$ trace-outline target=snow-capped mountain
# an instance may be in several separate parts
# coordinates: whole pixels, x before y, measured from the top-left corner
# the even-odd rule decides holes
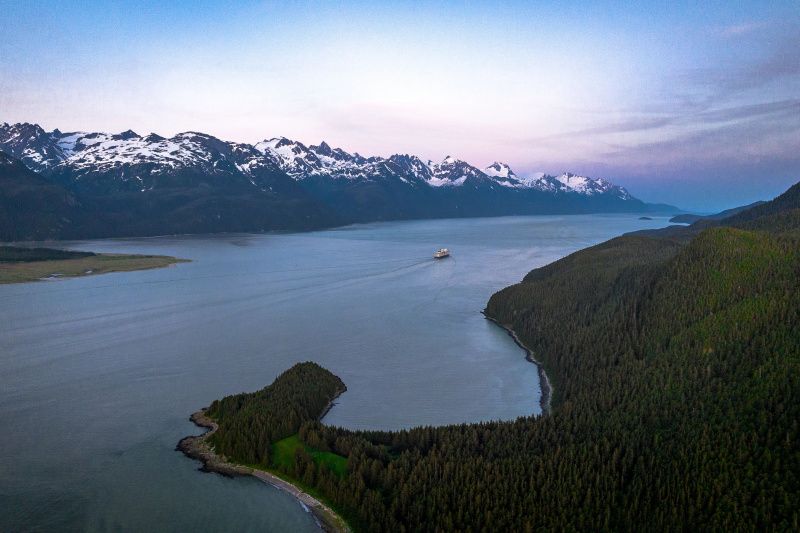
[[[310,177],[328,177],[334,179],[361,180],[395,179],[408,185],[427,185],[431,187],[449,187],[498,185],[510,189],[532,189],[544,192],[588,195],[609,194],[625,200],[631,195],[623,188],[604,180],[566,173],[556,176],[540,173],[519,177],[506,163],[496,162],[482,170],[449,155],[440,162],[424,161],[413,155],[394,155],[388,158],[362,156],[357,153],[351,154],[339,148],[332,148],[325,142],[310,146],[282,137],[265,140],[253,145],[224,141],[203,133],[185,132],[168,139],[155,134],[141,136],[130,130],[118,134],[51,131],[46,133],[38,124],[0,124],[0,149],[21,160],[32,170],[42,173],[62,173],[67,169],[75,180],[92,173],[99,173],[123,181],[133,181],[143,191],[158,185],[150,178],[179,170],[189,169],[209,175],[242,173],[255,186],[262,186],[253,178],[263,171],[281,171],[299,182]]]
[[[533,188],[546,192],[575,193],[590,196],[608,194],[614,195],[623,200],[632,199],[631,195],[625,188],[617,186],[607,180],[576,175],[571,173],[563,173],[557,176],[553,176],[542,173],[538,173],[519,179],[522,187]]]
[[[22,161],[27,166],[35,171],[40,171],[62,162],[66,157],[56,141],[60,137],[60,133],[57,129],[50,133],[46,132],[38,125],[34,124],[22,123],[11,125],[4,123],[0,125],[0,149]]]
[[[354,179],[369,177],[373,165],[380,162],[380,158],[365,158],[357,154],[350,154],[339,148],[333,149],[324,141],[318,145],[306,146],[302,143],[281,137],[262,141],[254,145],[255,150],[259,152],[263,157],[275,162],[282,170],[295,179],[300,180],[309,176],[325,176]]]
[[[181,231],[191,232],[196,225],[204,231],[243,230],[323,226],[335,223],[409,218],[615,211],[640,211],[648,207],[623,188],[605,180],[565,173],[555,176],[543,173],[517,174],[506,164],[498,161],[482,169],[449,155],[439,162],[425,161],[415,155],[397,154],[387,157],[367,157],[325,144],[309,145],[283,137],[271,138],[252,145],[221,140],[205,133],[186,132],[167,138],[154,134],[142,135],[130,130],[118,133],[44,131],[38,124],[4,124],[0,124],[0,150],[21,161],[31,170],[101,211],[111,202],[122,214],[127,204],[158,211],[161,204],[190,209],[198,221],[178,225]],[[246,204],[251,223],[239,223]],[[148,229],[144,232],[164,232],[170,229]],[[198,211],[205,206],[212,214]]]

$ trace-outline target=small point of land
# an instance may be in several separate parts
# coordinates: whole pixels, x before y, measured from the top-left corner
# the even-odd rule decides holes
[[[20,283],[87,276],[113,272],[123,272],[167,267],[173,264],[189,261],[168,256],[117,254],[99,254],[43,249],[29,249],[13,247],[1,247],[0,252],[0,284]]]

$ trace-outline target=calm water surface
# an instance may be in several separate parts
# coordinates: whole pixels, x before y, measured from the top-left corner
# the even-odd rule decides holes
[[[186,419],[190,413],[224,395],[261,388],[294,363],[313,359],[340,376],[349,387],[324,422],[354,428],[393,428],[519,417],[540,412],[538,373],[504,332],[479,314],[492,292],[520,279],[526,272],[575,250],[630,230],[667,225],[665,218],[642,222],[636,214],[597,216],[525,217],[380,223],[305,234],[174,237],[68,243],[71,248],[97,251],[168,254],[194,261],[165,269],[0,287],[0,422],[4,428],[0,459],[0,530],[316,531],[314,520],[291,497],[252,478],[229,479],[197,471],[198,464],[173,451],[179,438],[199,431]],[[443,245],[453,250],[451,259],[431,260],[432,252]]]

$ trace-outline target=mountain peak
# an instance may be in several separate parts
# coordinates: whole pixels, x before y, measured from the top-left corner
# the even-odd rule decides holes
[[[127,140],[137,138],[139,138],[139,135],[129,128],[128,130],[112,136],[113,139],[118,140]],[[54,130],[54,134],[59,130]]]
[[[266,139],[260,143],[257,144],[261,145],[270,146],[274,148],[278,148],[288,146],[292,146],[297,144],[296,142],[286,137],[281,136],[279,137],[275,137],[268,139]]]
[[[9,126],[9,129],[17,131],[19,135],[26,135],[30,134],[37,135],[42,135],[46,134],[43,128],[37,124],[33,123],[24,122],[20,122]]]
[[[490,165],[484,169],[484,173],[489,176],[494,177],[507,178],[512,177],[516,177],[513,171],[508,164],[501,162],[495,162]]]
[[[47,134],[37,124],[21,123],[10,126],[4,122],[0,127],[0,149],[20,160],[31,169],[40,172],[56,171],[77,176],[111,173],[121,182],[133,180],[141,181],[143,167],[150,176],[157,176],[189,169],[198,174],[240,173],[250,181],[264,169],[280,172],[299,182],[311,177],[344,182],[379,182],[418,187],[465,187],[469,189],[504,191],[529,191],[523,194],[574,194],[584,196],[605,195],[625,200],[632,198],[625,190],[605,180],[585,177],[567,171],[557,177],[543,174],[528,174],[518,177],[506,162],[496,161],[482,170],[449,154],[440,163],[424,162],[416,155],[396,154],[388,158],[375,156],[365,157],[332,147],[325,141],[309,146],[285,137],[272,137],[254,145],[224,141],[207,134],[191,131],[180,133],[169,139],[153,133],[143,137],[130,129],[114,135],[94,132],[78,132],[64,133],[57,129]],[[135,172],[130,172],[130,166],[136,166]]]

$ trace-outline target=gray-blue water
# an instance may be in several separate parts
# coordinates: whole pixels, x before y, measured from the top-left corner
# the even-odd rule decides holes
[[[316,531],[314,520],[290,496],[251,478],[229,479],[199,472],[195,463],[173,450],[179,438],[199,431],[186,419],[190,413],[223,395],[262,388],[295,362],[313,359],[340,376],[349,387],[324,422],[356,428],[392,428],[518,417],[540,412],[538,372],[509,337],[479,314],[491,294],[530,271],[570,252],[630,230],[666,225],[666,218],[642,222],[637,215],[519,217],[380,223],[305,234],[174,237],[69,243],[69,247],[104,252],[156,253],[188,258],[194,262],[157,270],[102,275],[78,279],[0,286],[0,472],[0,530]],[[445,245],[452,250],[452,258],[434,262],[432,252]]]

